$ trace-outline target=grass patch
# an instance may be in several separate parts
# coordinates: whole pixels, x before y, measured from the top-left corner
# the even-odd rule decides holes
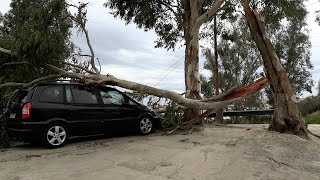
[[[320,111],[316,111],[318,112],[315,112],[311,114],[306,116],[305,119],[306,123],[311,124],[320,124]]]

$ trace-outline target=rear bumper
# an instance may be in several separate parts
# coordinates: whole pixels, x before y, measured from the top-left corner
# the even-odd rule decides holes
[[[24,122],[8,121],[8,131],[9,137],[16,138],[21,138],[26,140],[31,139],[40,139],[42,134],[42,126],[44,125],[39,124]]]

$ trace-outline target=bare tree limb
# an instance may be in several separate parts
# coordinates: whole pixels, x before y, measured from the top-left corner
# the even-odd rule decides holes
[[[47,65],[49,69],[57,73],[62,74],[67,74],[68,77],[72,78],[76,78],[84,80],[88,84],[104,84],[122,87],[128,89],[153,95],[161,97],[165,97],[170,99],[174,101],[178,104],[184,106],[196,109],[218,109],[227,106],[227,105],[244,99],[251,94],[253,94],[263,88],[268,84],[268,81],[263,80],[259,80],[255,82],[250,86],[246,86],[245,89],[237,89],[237,91],[226,96],[220,101],[210,102],[203,102],[190,99],[182,97],[181,95],[175,92],[167,90],[160,89],[145,85],[129,81],[118,79],[110,74],[106,75],[94,75],[92,74],[88,75],[80,74],[69,72],[69,73],[61,69],[51,65]]]
[[[73,54],[77,56],[87,57],[91,57],[91,55],[87,54]]]
[[[76,68],[86,71],[87,73],[94,74],[98,74],[86,68],[79,65],[74,64],[67,62],[62,62],[62,63]]]
[[[20,83],[12,82],[1,84],[0,85],[0,89],[10,87],[16,87],[27,88],[32,86],[38,83],[51,79],[66,77],[68,77],[69,72],[68,74],[68,72],[64,73],[66,72],[58,74],[52,75],[50,75],[36,79],[28,83]]]
[[[25,84],[23,87],[24,88],[30,87],[38,83],[51,79],[66,77],[68,77],[68,73],[60,73],[62,74],[57,74],[45,76],[34,80],[30,82]]]
[[[12,54],[11,50],[8,50],[0,47],[0,52],[7,54],[12,55]]]
[[[10,104],[11,104],[13,98],[18,91],[19,90],[16,90],[12,92],[10,96],[8,102],[7,100],[6,106],[4,110],[0,115],[0,121],[2,121],[4,116],[8,113]]]
[[[80,31],[82,31],[85,35],[86,41],[90,51],[90,63],[92,67],[92,69],[97,73],[95,74],[100,74],[99,70],[98,69],[95,65],[95,54],[92,46],[90,40],[88,31],[86,28],[86,11],[83,12],[83,8],[89,3],[83,3],[78,6],[70,4],[66,4],[73,7],[76,7],[78,11],[78,13],[76,16],[72,16],[72,14],[70,17],[73,21],[79,25]]]
[[[27,83],[21,83],[11,82],[7,82],[9,83],[0,84],[0,89],[10,87],[22,87]]]
[[[216,14],[216,13],[224,2],[226,1],[224,0],[219,0],[215,1],[215,2],[212,7],[199,17],[197,19],[195,24],[195,28],[200,28],[201,25],[207,21],[214,15]]]
[[[101,64],[99,60],[99,58],[97,58],[97,61],[99,65],[99,71],[101,74]]]

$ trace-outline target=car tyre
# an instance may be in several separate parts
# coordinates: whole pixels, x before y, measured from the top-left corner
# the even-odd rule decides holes
[[[148,117],[142,117],[138,122],[138,132],[141,134],[145,134],[143,135],[149,134],[154,131],[154,124],[152,118]]]
[[[45,129],[43,134],[42,139],[43,144],[49,148],[56,148],[64,146],[68,140],[69,134],[68,130],[66,126],[60,123],[52,123],[54,124],[49,124]]]

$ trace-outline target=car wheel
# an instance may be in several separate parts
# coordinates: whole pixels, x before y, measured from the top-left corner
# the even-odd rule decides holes
[[[45,145],[50,148],[55,148],[62,147],[66,142],[68,138],[68,131],[67,129],[64,125],[57,123],[53,124],[48,125],[44,132],[42,140]]]
[[[142,134],[148,134],[152,132],[154,127],[153,128],[153,123],[151,119],[147,117],[142,117],[144,118],[140,119],[138,124],[139,132]]]

